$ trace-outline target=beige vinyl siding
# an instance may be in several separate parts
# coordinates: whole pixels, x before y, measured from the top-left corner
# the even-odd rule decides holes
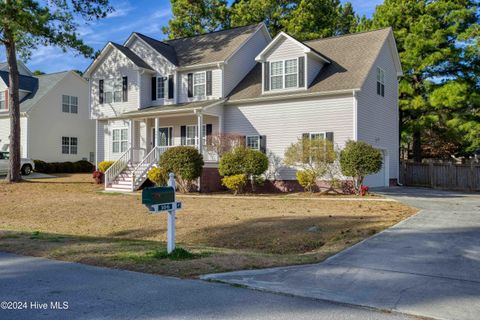
[[[117,153],[113,153],[113,146],[112,142],[113,137],[112,137],[114,129],[129,129],[130,125],[128,120],[109,120],[104,127],[103,141],[104,147],[104,156],[105,160],[117,160],[122,154],[122,152]],[[128,147],[130,147],[130,131],[128,131]]]
[[[302,133],[315,132],[334,132],[334,142],[337,147],[343,147],[346,141],[353,138],[353,96],[341,96],[321,97],[306,99],[298,99],[282,102],[268,102],[254,104],[236,105],[226,105],[224,111],[224,129],[226,133],[246,135],[267,135],[267,150],[282,158],[289,145],[301,138]],[[280,178],[286,180],[295,180],[295,170],[288,168],[283,168],[280,173]]]
[[[105,133],[107,129],[108,121],[98,121],[96,130],[97,134],[97,142],[96,146],[97,150],[96,149],[97,159],[96,157],[97,164],[102,161],[106,160],[105,153],[106,155],[106,148]]]
[[[9,136],[10,138],[10,120],[8,116],[6,117],[0,117],[0,150],[4,149],[5,145],[9,145],[10,141]],[[21,142],[21,157],[29,157],[27,150],[28,144],[27,146],[28,128],[28,120],[25,116],[20,118]]]
[[[138,91],[139,91],[138,71],[136,66],[120,52],[115,49],[110,49],[110,51],[100,65],[91,73],[91,115],[93,119],[105,118],[109,118],[118,116],[125,112],[136,110],[138,109],[140,104]],[[101,104],[99,102],[99,79],[108,79],[116,77],[122,77],[127,75],[128,79],[128,102],[107,103]]]
[[[399,162],[399,136],[398,132],[399,128],[398,109],[398,83],[396,74],[397,72],[394,66],[392,54],[386,42],[380,52],[367,78],[365,83],[358,94],[358,140],[362,140],[367,142],[378,148],[387,149],[390,161],[389,178],[398,178]],[[376,84],[376,66],[381,67],[385,72],[385,97],[377,95]]]
[[[261,27],[238,51],[231,56],[224,68],[224,95],[227,96],[235,87],[248,73],[256,65],[255,57],[268,45],[269,41],[266,37]]]
[[[290,39],[283,38],[274,45],[270,49],[267,53],[266,60],[270,61],[287,59],[296,58],[304,55],[304,50],[299,44],[295,42]]]
[[[179,92],[179,103],[207,100],[213,100],[221,98],[223,90],[222,87],[222,70],[219,68],[209,68],[211,69],[206,69],[179,73]],[[189,98],[188,95],[188,73],[203,72],[208,70],[212,71],[212,96],[195,97]]]
[[[307,55],[306,62],[306,66],[307,86],[309,86],[315,79],[325,64],[317,60],[319,59],[314,59],[311,55]]]
[[[89,118],[88,93],[88,83],[72,72],[70,72],[33,107],[29,115],[28,147],[29,153],[29,157],[49,162],[53,162],[76,161],[84,159],[90,160],[90,153],[95,151],[95,121]],[[77,154],[62,154],[61,145],[62,136],[67,137],[76,137],[78,140],[78,147]],[[62,112],[62,95],[76,96],[78,99],[78,114]]]
[[[156,51],[151,48],[141,40],[137,38],[128,46],[134,52],[156,71],[156,74],[146,73],[141,75],[141,103],[140,107],[146,107],[167,104],[175,104],[175,99],[160,99],[152,100],[151,87],[152,76],[163,76],[174,75],[176,67]],[[174,95],[177,95],[176,90],[174,90]]]

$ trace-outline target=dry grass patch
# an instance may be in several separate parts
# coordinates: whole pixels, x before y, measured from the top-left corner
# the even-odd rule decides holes
[[[152,215],[141,205],[140,195],[105,194],[101,192],[101,186],[92,184],[90,175],[74,174],[51,179],[35,180],[18,184],[0,184],[0,243],[2,250],[78,262],[155,273],[190,277],[205,273],[250,268],[268,267],[289,264],[317,262],[413,214],[416,210],[396,202],[364,201],[323,201],[318,199],[306,200],[285,196],[263,198],[257,197],[239,199],[200,197],[179,197],[183,202],[183,209],[177,213],[177,244],[194,255],[188,259],[172,260],[163,254],[166,238],[166,214]]]

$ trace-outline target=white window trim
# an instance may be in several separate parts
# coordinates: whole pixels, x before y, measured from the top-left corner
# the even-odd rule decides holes
[[[169,144],[166,146],[162,146],[158,145],[161,147],[167,147],[174,146],[174,126],[162,126],[158,127],[158,130],[167,128],[170,129],[171,127],[171,136],[169,140],[170,140],[170,144]],[[155,127],[153,127],[152,130],[153,135],[152,138],[155,139],[156,139],[157,136],[155,131]],[[155,140],[155,144],[157,143]]]
[[[246,147],[252,149],[252,150],[256,150],[260,151],[260,146],[261,140],[260,142],[261,138],[260,135],[247,135],[245,138],[245,143]],[[256,138],[254,137],[258,138],[258,148],[250,148],[248,145],[248,139],[251,138]]]
[[[112,154],[121,154],[125,152],[127,150],[122,151],[122,144],[123,142],[127,142],[127,148],[126,148],[128,151],[129,135],[129,128],[127,127],[116,127],[118,128],[113,128],[112,131],[111,140]],[[115,130],[119,130],[119,140],[114,140],[114,132]],[[127,136],[126,140],[122,140],[122,130],[127,130]],[[114,147],[113,146],[115,142],[118,142],[119,144],[119,151],[117,152],[114,151]]]
[[[119,75],[121,76],[111,78],[107,78],[103,79],[103,104],[108,104],[123,103],[123,81],[124,75]],[[111,90],[112,96],[112,100],[111,102],[107,102],[106,96],[107,92],[106,88],[109,81],[113,81],[112,92]],[[115,87],[116,81],[119,81],[120,93],[120,101],[115,101]]]
[[[313,135],[323,135],[323,139],[326,139],[326,132],[310,132],[308,133],[309,135],[309,139],[311,140]]]
[[[378,66],[376,68],[376,83],[375,89],[378,96],[383,97],[385,97],[385,71],[384,69]],[[378,93],[378,88],[377,90],[378,85],[376,84],[380,83],[382,86],[383,84],[383,92],[384,94]],[[379,80],[378,71],[380,71],[380,78]]]
[[[206,97],[207,85],[207,78],[206,71],[200,71],[202,72],[197,72],[193,73],[192,82],[192,93],[194,98],[202,97]],[[199,74],[204,74],[204,83],[202,84],[195,84],[195,76]],[[204,90],[203,94],[199,95],[196,95],[195,92],[195,86],[200,86],[203,85],[205,89]]]
[[[298,58],[282,59],[270,61],[269,62],[270,66],[269,71],[269,86],[270,90],[268,91],[281,91],[279,90],[286,91],[292,91],[300,89],[304,89],[299,87],[299,61],[298,63],[299,58],[297,57]],[[272,63],[282,62],[282,88],[275,88],[275,90],[272,86]],[[292,61],[290,60],[295,60],[297,64],[297,72],[295,73],[286,73],[286,61]],[[296,74],[297,81],[296,86],[286,88],[288,87],[285,86],[286,82],[286,76],[289,75],[293,75],[291,74]],[[263,86],[262,89],[263,91]]]
[[[8,110],[6,102],[7,100],[5,96],[5,91],[1,91],[3,92],[0,92],[0,102],[3,102],[4,106],[3,108],[0,108],[0,111],[4,111]]]
[[[198,143],[198,126],[196,125],[185,125],[186,129],[185,136],[185,145],[190,146],[192,145],[187,144],[187,139],[189,139],[187,133],[188,131],[188,127],[194,127],[195,132],[195,136],[194,138],[195,144],[193,145],[197,145]],[[203,145],[206,145],[207,140],[207,136],[206,131],[207,124],[203,124],[202,126],[203,130],[202,131],[203,141]]]
[[[78,137],[62,136],[61,139],[61,153],[65,155],[67,154],[74,155],[78,154],[78,149],[79,141]],[[72,152],[73,145],[72,143],[72,139],[76,139],[76,146],[75,144],[76,149],[75,152]],[[68,140],[68,144],[64,144],[63,142],[63,138],[67,138]],[[68,148],[68,152],[63,152],[63,148],[66,147]]]
[[[74,96],[63,94],[61,100],[62,98],[61,106],[62,104],[62,111],[63,113],[78,114],[78,100],[79,102],[78,96]],[[68,111],[64,111],[63,108],[63,99],[64,97],[68,97]],[[73,104],[72,101],[73,99],[71,98],[76,98],[77,102],[76,106],[77,110],[77,112],[72,112],[72,108]]]
[[[167,76],[157,76],[157,86],[156,90],[157,100],[172,100],[168,98],[169,86],[169,77]],[[160,94],[159,87],[160,79],[163,79],[161,78],[165,79],[164,84],[164,97],[160,97],[159,92]]]

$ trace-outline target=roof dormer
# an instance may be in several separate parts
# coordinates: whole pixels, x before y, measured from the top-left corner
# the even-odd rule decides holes
[[[325,56],[285,33],[281,32],[256,56],[256,61],[262,63],[262,80],[263,78],[262,92],[266,94],[288,91],[303,90],[307,89],[322,67],[330,62]]]

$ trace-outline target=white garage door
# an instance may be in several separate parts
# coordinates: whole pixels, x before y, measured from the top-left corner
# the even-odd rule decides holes
[[[388,156],[385,156],[385,152],[383,152],[383,162],[381,170],[377,173],[373,175],[366,176],[363,184],[369,187],[379,187],[388,186],[389,184],[389,179],[387,179],[388,173],[388,167],[389,163]]]

